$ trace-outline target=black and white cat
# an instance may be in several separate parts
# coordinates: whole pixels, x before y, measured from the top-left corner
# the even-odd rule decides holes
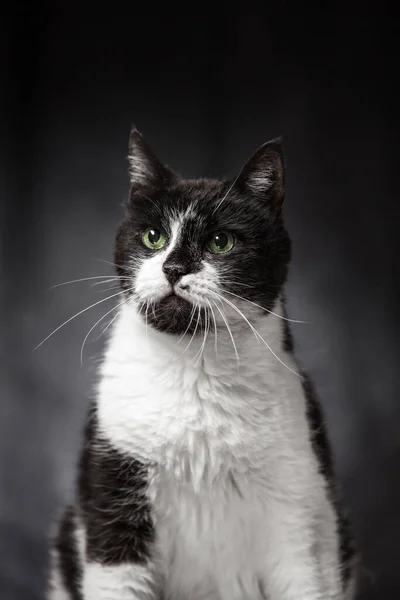
[[[354,552],[348,525],[339,500],[321,409],[310,382],[295,362],[283,295],[291,249],[282,216],[284,193],[284,158],[280,139],[262,145],[232,181],[186,180],[171,172],[159,162],[138,132],[132,132],[130,147],[131,194],[117,235],[115,261],[124,295],[100,368],[96,399],[89,414],[80,462],[75,504],[66,510],[55,539],[49,599],[54,600],[340,600],[354,598]]]

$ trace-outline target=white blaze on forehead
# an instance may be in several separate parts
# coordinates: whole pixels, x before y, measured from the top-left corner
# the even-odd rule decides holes
[[[181,232],[183,227],[183,220],[178,218],[179,219],[174,219],[170,221],[170,237],[168,245],[164,253],[162,253],[165,261],[168,256],[173,251],[177,244],[181,236]]]
[[[182,215],[182,220],[189,219],[193,219],[197,217],[198,217],[195,208],[193,204],[189,204],[185,211]]]

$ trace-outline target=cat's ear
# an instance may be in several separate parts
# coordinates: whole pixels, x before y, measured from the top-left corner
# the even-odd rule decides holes
[[[129,173],[132,186],[147,186],[155,187],[163,185],[172,180],[175,175],[161,163],[147,144],[139,131],[134,127],[130,133],[128,158],[129,164]]]
[[[283,138],[276,138],[262,145],[251,157],[242,168],[235,184],[244,191],[249,192],[260,199],[266,201],[270,207],[272,206],[276,212],[279,212],[283,204],[284,198],[284,184],[285,168],[284,163]]]

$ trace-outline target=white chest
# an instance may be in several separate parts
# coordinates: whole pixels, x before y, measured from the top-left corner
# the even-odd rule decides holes
[[[253,460],[269,446],[278,444],[282,435],[287,435],[289,428],[302,434],[305,408],[300,379],[276,360],[265,348],[257,346],[250,334],[243,344],[241,363],[237,365],[229,340],[220,340],[220,358],[216,360],[212,341],[210,351],[206,348],[201,361],[196,358],[197,348],[194,341],[189,352],[185,352],[184,344],[178,347],[176,341],[152,331],[143,331],[143,325],[122,316],[112,338],[102,367],[97,401],[100,424],[108,437],[121,449],[147,461],[174,462],[174,457],[194,454],[199,462],[217,459],[225,460],[231,455],[237,458],[251,459],[249,453],[253,453]],[[285,359],[290,365],[291,358],[286,355]]]
[[[248,343],[246,347],[247,355],[238,369],[225,351],[226,361],[209,360],[206,352],[201,363],[193,361],[194,353],[182,356],[169,341],[165,347],[161,340],[138,336],[138,332],[120,324],[103,364],[97,404],[100,429],[116,448],[150,465],[149,495],[155,523],[157,552],[165,578],[165,600],[262,600],[266,598],[265,564],[273,551],[273,538],[281,538],[277,531],[281,504],[286,502],[284,530],[290,532],[307,521],[307,511],[298,513],[321,496],[322,487],[309,441],[309,433],[305,415],[305,402],[300,379],[269,355]]]
[[[262,479],[258,484],[258,489],[252,487],[252,483],[236,474],[226,473],[201,493],[194,490],[190,482],[177,486],[166,473],[156,472],[149,489],[153,504],[157,536],[157,553],[161,561],[165,579],[163,588],[166,600],[242,600],[246,598],[257,600],[264,599],[263,565],[268,546],[267,490],[262,490]]]

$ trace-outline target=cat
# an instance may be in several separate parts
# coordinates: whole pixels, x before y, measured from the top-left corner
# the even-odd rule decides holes
[[[116,238],[115,263],[123,295],[100,368],[96,397],[89,412],[79,464],[75,502],[63,514],[52,547],[52,567],[48,596],[49,600],[341,600],[354,598],[355,551],[348,518],[341,501],[321,409],[310,378],[297,366],[283,292],[291,256],[291,244],[283,219],[285,165],[282,139],[275,139],[261,146],[230,181],[184,179],[162,164],[136,129],[131,133],[129,155],[131,191]]]

